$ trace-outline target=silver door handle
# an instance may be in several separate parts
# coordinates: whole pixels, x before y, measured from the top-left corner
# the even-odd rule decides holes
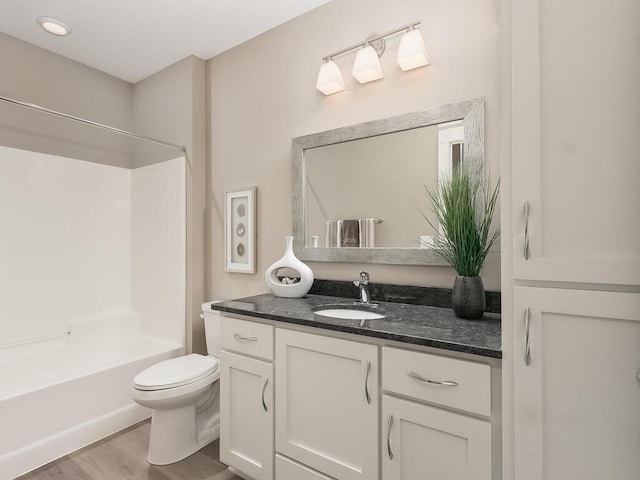
[[[640,367],[639,367],[636,373],[636,380],[637,380],[639,387],[640,385]]]
[[[529,366],[531,363],[530,336],[530,327],[531,311],[528,306],[525,311],[525,317],[524,315],[525,325],[525,350],[524,361],[526,366]]]
[[[433,380],[428,379],[412,371],[408,371],[407,375],[422,382],[423,382],[435,385],[448,386],[458,386],[458,383],[454,381],[448,380],[439,381]]]
[[[265,393],[268,381],[268,377],[265,377],[262,389],[262,397],[261,395],[262,405],[265,412],[268,412],[268,407],[265,401]]]
[[[258,338],[254,336],[244,336],[237,333],[234,333],[233,335],[234,339],[235,339],[239,341],[254,342],[258,340]]]
[[[366,373],[364,383],[364,387],[365,397],[368,404],[371,404],[371,397],[369,393],[368,386],[368,379],[370,371],[371,366],[371,362],[367,361]]]
[[[524,249],[523,254],[526,261],[530,258],[530,249],[529,226],[530,203],[527,200],[524,204],[525,223],[524,240]]]
[[[390,460],[393,460],[394,455],[391,449],[390,439],[391,431],[393,423],[393,415],[390,414],[389,416],[387,430],[387,440],[386,438],[387,446],[387,450],[388,456]]]

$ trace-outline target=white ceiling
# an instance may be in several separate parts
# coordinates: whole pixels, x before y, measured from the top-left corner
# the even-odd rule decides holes
[[[330,0],[56,0],[0,0],[0,31],[125,80],[134,83],[190,55],[208,59],[268,30],[325,3]],[[73,33],[66,37],[57,37],[44,31],[36,22],[38,15],[58,18],[72,27]]]

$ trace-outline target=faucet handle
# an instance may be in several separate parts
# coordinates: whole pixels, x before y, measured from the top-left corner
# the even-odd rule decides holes
[[[369,273],[365,271],[361,270],[362,271],[359,271],[360,278],[360,282],[364,285],[367,285],[369,281]]]

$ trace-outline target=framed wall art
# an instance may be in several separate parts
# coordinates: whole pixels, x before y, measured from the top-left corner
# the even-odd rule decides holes
[[[225,271],[230,272],[254,274],[256,270],[256,187],[251,187],[240,190],[226,192],[225,203]]]

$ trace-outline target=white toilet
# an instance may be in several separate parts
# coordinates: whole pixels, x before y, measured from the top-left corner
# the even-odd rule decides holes
[[[152,417],[148,458],[149,464],[164,465],[176,462],[185,458],[219,437],[219,364],[220,346],[219,342],[220,312],[211,310],[210,306],[212,302],[202,304],[207,350],[209,355],[192,354],[163,361],[144,370],[134,378],[133,399],[138,403],[153,410]]]

